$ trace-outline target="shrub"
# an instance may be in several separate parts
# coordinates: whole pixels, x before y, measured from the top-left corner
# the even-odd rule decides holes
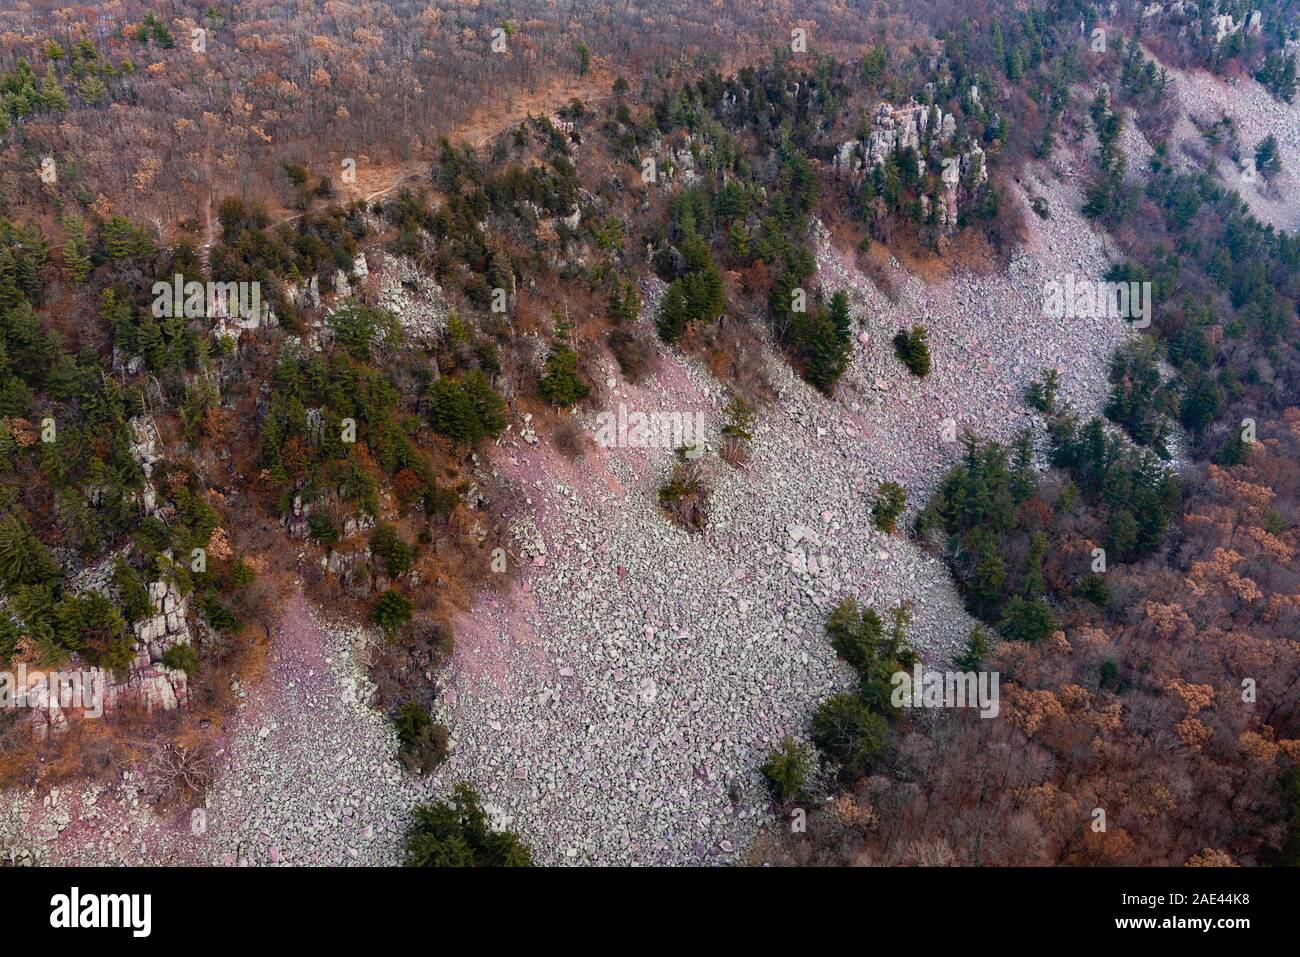
[[[725,410],[727,421],[721,428],[722,435],[731,436],[747,441],[752,439],[753,412],[749,405],[743,398],[736,396],[730,400]]]
[[[866,775],[876,759],[882,755],[886,746],[887,720],[879,714],[872,712],[855,693],[841,693],[822,702],[814,715],[811,732],[813,741],[826,756],[840,765],[844,776],[854,778]]]
[[[233,632],[239,627],[237,616],[227,607],[222,603],[214,592],[209,592],[202,597],[199,602],[199,613],[210,626],[218,631]]]
[[[743,467],[750,459],[749,443],[752,438],[753,413],[748,404],[743,398],[737,396],[732,399],[726,408],[727,421],[721,428],[722,439],[719,450],[720,457],[734,467]]]
[[[1049,414],[1055,411],[1056,398],[1059,385],[1059,374],[1055,368],[1042,370],[1042,381],[1031,381],[1026,391],[1025,399],[1028,405],[1041,412]]]
[[[399,759],[408,772],[421,775],[431,772],[447,757],[449,732],[445,725],[433,721],[426,710],[414,702],[407,702],[399,707],[394,720],[400,745]]]
[[[607,342],[619,365],[623,377],[630,383],[634,384],[639,381],[646,368],[651,353],[638,338],[626,330],[621,328],[612,330],[607,337]]]
[[[916,377],[926,377],[931,370],[931,358],[928,346],[928,330],[924,325],[918,325],[907,331],[901,331],[894,337],[894,344],[897,356]]]
[[[783,803],[795,800],[803,792],[811,765],[811,756],[807,747],[797,742],[792,737],[786,737],[770,755],[760,769],[769,786],[774,799]]]
[[[455,648],[455,634],[450,622],[444,619],[439,619],[430,623],[423,629],[420,644],[430,649],[435,664],[440,664],[450,660]]]
[[[413,548],[398,535],[397,531],[392,525],[385,523],[377,523],[370,537],[370,546],[372,553],[385,561],[388,573],[391,577],[398,577],[410,569],[413,561]]]
[[[1109,691],[1119,694],[1126,690],[1127,685],[1122,676],[1118,662],[1113,659],[1105,659],[1099,666],[1097,676],[1097,686],[1099,690]]]
[[[398,629],[410,619],[412,611],[412,603],[400,593],[390,588],[378,597],[371,611],[371,620],[382,628],[391,640],[395,636]]]
[[[460,500],[460,494],[457,489],[440,486],[435,482],[430,481],[421,491],[420,500],[421,507],[427,515],[445,518],[449,517]]]
[[[699,461],[686,458],[683,450],[679,450],[679,461],[675,464],[670,480],[660,488],[658,494],[659,503],[674,521],[691,532],[701,532],[706,525],[708,516],[708,500],[711,493],[704,475],[703,467]]]
[[[189,642],[179,642],[166,649],[160,659],[162,664],[169,669],[182,671],[189,675],[193,675],[198,667],[198,657],[194,648]]]
[[[134,642],[129,638],[124,637],[110,643],[107,650],[100,658],[99,663],[101,667],[115,674],[121,675],[126,672],[135,659],[136,653]]]
[[[461,783],[456,786],[449,801],[415,806],[406,842],[406,866],[421,867],[507,867],[532,866],[531,851],[516,833],[508,831],[491,831],[477,793],[469,783]]]
[[[897,520],[906,506],[906,490],[899,484],[887,481],[879,487],[877,497],[872,509],[872,523],[877,530],[891,535],[895,530]]]
[[[230,578],[231,587],[236,590],[242,590],[252,584],[256,578],[255,570],[241,557],[233,565]]]
[[[555,427],[552,437],[554,446],[567,460],[572,461],[585,454],[586,450],[586,432],[571,417],[567,417]]]

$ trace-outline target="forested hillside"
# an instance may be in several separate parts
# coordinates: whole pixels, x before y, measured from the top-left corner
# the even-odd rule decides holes
[[[1164,65],[1258,86],[1286,110],[1294,99],[1297,24],[1285,3],[159,4],[120,0],[95,9],[28,3],[0,16],[0,667],[103,668],[111,675],[109,721],[0,712],[0,785],[111,780],[123,766],[141,766],[152,806],[184,807],[229,786],[216,755],[249,727],[238,719],[259,679],[288,659],[282,618],[298,597],[369,630],[353,652],[418,804],[406,853],[411,862],[524,862],[515,842],[457,845],[441,769],[496,772],[505,743],[477,736],[521,726],[553,741],[578,741],[582,768],[528,763],[534,747],[514,736],[508,782],[541,789],[527,799],[602,787],[579,729],[629,736],[652,725],[673,774],[690,775],[619,817],[629,834],[529,816],[522,790],[511,793],[520,830],[543,859],[703,861],[763,830],[749,860],[880,864],[1295,863],[1300,850],[1297,498],[1300,238],[1263,223],[1233,186],[1249,157],[1251,175],[1280,175],[1291,140],[1243,142],[1229,120],[1189,129]],[[989,423],[996,398],[954,377],[953,363],[992,364],[963,329],[921,313],[882,325],[880,305],[1013,286],[1075,216],[1107,257],[1092,280],[1148,289],[1152,313],[1097,325],[1096,342],[1118,342],[1106,380],[1087,366],[1007,369],[1016,421]],[[702,601],[654,617],[686,590],[622,558],[610,528],[584,517],[583,539],[556,533],[582,491],[747,590],[744,482],[821,486],[843,497],[817,508],[828,545],[848,509],[849,554],[938,568],[958,604],[950,610],[912,573],[886,589],[794,522],[778,523],[779,607]],[[1001,675],[1001,715],[904,710],[890,702],[891,675],[921,663]],[[599,414],[675,396],[709,424],[623,456],[590,424]],[[561,679],[583,680],[557,651],[609,607],[626,601],[614,634],[581,635],[596,651],[585,696],[563,694]],[[518,697],[517,709],[470,710],[519,677],[494,657],[495,641],[538,657],[520,669],[556,683]],[[829,450],[866,440],[877,454],[821,477],[782,430],[802,428]],[[744,695],[816,695],[731,726],[677,725],[676,711],[720,723]],[[994,304],[987,331],[1058,333],[1037,315]],[[872,432],[871,410],[902,406],[915,427],[906,437]],[[890,450],[924,432],[935,453],[904,475]],[[557,625],[546,575],[574,572],[573,607]],[[708,642],[714,619],[750,623],[746,645]],[[621,658],[625,630],[662,670],[642,676]],[[708,846],[674,816],[709,817]],[[535,641],[499,608],[524,609]],[[453,792],[456,808],[478,807],[473,789]]]

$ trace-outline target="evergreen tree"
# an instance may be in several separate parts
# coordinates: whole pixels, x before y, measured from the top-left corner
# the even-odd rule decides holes
[[[71,214],[65,218],[63,223],[66,235],[63,251],[64,268],[67,275],[77,283],[84,282],[92,266],[84,221],[77,214]]]
[[[569,407],[582,399],[590,392],[590,387],[581,379],[578,369],[578,355],[572,346],[568,321],[557,313],[555,317],[556,327],[551,349],[545,360],[545,370],[540,382],[539,391],[543,398],[555,405]]]
[[[78,86],[78,93],[82,100],[93,106],[99,104],[107,94],[107,87],[97,74],[89,73],[83,77]]]
[[[59,569],[48,549],[37,538],[23,518],[13,514],[0,518],[0,582],[8,588],[25,585],[39,585],[59,579]]]
[[[1259,174],[1269,179],[1281,171],[1281,162],[1277,137],[1273,134],[1269,134],[1258,143],[1254,156],[1255,167]]]
[[[69,103],[51,63],[47,68],[42,84],[41,97],[42,104],[45,108],[59,112],[63,112],[68,109]]]
[[[928,346],[928,331],[925,326],[919,325],[909,330],[900,330],[893,339],[897,356],[915,376],[923,378],[931,372],[931,357]]]
[[[669,343],[675,343],[679,340],[690,320],[690,316],[681,280],[675,280],[669,286],[661,301],[656,321],[656,325],[660,338]]]
[[[800,744],[790,737],[786,737],[771,753],[760,769],[775,800],[784,803],[796,800],[803,791],[812,766],[811,755],[808,748]]]
[[[400,593],[390,588],[378,597],[371,611],[371,620],[382,628],[391,641],[398,629],[410,619],[412,610],[411,602]]]
[[[531,851],[515,832],[491,830],[477,792],[467,782],[456,785],[449,802],[415,806],[406,841],[406,865],[416,867],[519,867],[532,865]]]
[[[972,629],[962,653],[954,658],[954,666],[964,671],[975,671],[979,669],[992,649],[989,635],[983,627],[976,625]]]
[[[1006,580],[1006,566],[998,550],[995,537],[986,530],[980,530],[974,537],[976,561],[971,577],[967,583],[973,610],[980,617],[989,618],[1001,604]]]
[[[843,693],[834,696],[821,703],[814,714],[811,731],[813,741],[828,757],[840,765],[842,774],[849,779],[855,779],[868,773],[876,760],[884,754],[887,744],[888,722],[883,716],[870,710],[855,693]]]
[[[486,438],[496,436],[506,426],[505,401],[498,395],[480,370],[469,370],[458,380],[445,376],[434,381],[429,390],[429,420],[434,429],[461,445],[472,446]]]
[[[124,217],[115,215],[104,222],[100,229],[105,251],[110,259],[116,262],[130,258],[148,255],[153,252],[153,245],[146,232]]]
[[[1297,88],[1297,78],[1296,55],[1276,50],[1265,57],[1260,68],[1256,74],[1256,79],[1267,87],[1274,96],[1289,104],[1293,101]]]
[[[1058,629],[1058,621],[1044,598],[1029,599],[1018,596],[1007,602],[1002,621],[999,625],[999,632],[1005,640],[1036,643],[1047,638]]]

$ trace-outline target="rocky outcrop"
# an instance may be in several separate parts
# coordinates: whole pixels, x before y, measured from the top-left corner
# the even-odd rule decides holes
[[[29,705],[29,726],[36,740],[43,741],[68,729],[70,717],[100,717],[127,709],[174,710],[187,704],[189,699],[187,674],[182,670],[168,668],[162,661],[165,652],[175,645],[191,641],[187,612],[187,600],[172,582],[156,581],[148,587],[154,614],[134,622],[135,657],[124,673],[83,668],[75,664],[58,669],[60,674],[71,677],[72,681],[63,683],[50,682],[46,673],[33,668],[27,669],[26,698]]]
[[[132,432],[132,439],[129,449],[130,455],[140,466],[145,478],[144,484],[139,496],[142,509],[147,516],[157,515],[157,494],[152,482],[153,467],[162,457],[158,450],[159,437],[155,422],[151,416],[135,416],[129,422]]]
[[[192,642],[188,616],[188,600],[171,581],[158,580],[149,585],[152,614],[134,622],[135,656],[124,674],[102,673],[103,713],[125,708],[174,710],[188,702],[187,676],[184,671],[167,668],[162,662],[163,655],[174,645]],[[154,465],[161,460],[159,433],[151,416],[138,416],[130,419],[132,438],[129,450],[146,478],[140,494],[140,503],[145,515],[157,515],[159,511],[152,479]],[[47,696],[44,706],[32,710],[32,730],[39,739],[66,729],[69,700],[49,701]],[[85,573],[79,590],[109,590],[111,562],[106,561]]]
[[[419,269],[408,257],[388,255],[378,275],[380,307],[392,312],[396,317],[404,333],[410,338],[421,341],[432,341],[440,335],[446,324],[451,308],[442,288],[432,276]]]
[[[238,310],[232,313],[224,299],[217,297],[213,302],[210,318],[214,321],[214,334],[219,337],[228,337],[237,341],[244,332],[257,330],[263,326],[273,328],[279,325],[279,320],[269,302],[259,301],[258,308],[250,315],[241,315]]]
[[[173,710],[188,703],[187,675],[184,671],[167,667],[161,662],[165,653],[175,645],[193,643],[188,618],[188,598],[182,595],[174,582],[158,580],[150,584],[149,591],[153,614],[134,623],[133,630],[136,640],[136,656],[124,677],[112,675],[107,684],[104,705],[106,713],[123,708],[138,707],[147,710]]]
[[[311,503],[304,503],[299,495],[294,497],[291,511],[283,520],[287,530],[291,537],[302,539],[307,537],[309,529],[308,522],[311,510]]]
[[[886,102],[879,105],[873,115],[873,127],[864,139],[854,139],[842,143],[835,154],[834,167],[838,175],[859,178],[876,168],[898,152],[909,149],[915,151],[919,175],[924,175],[927,162],[954,139],[957,132],[955,115],[944,113],[939,106],[927,106],[914,101],[898,109]],[[957,222],[959,190],[962,181],[981,183],[987,179],[983,151],[976,142],[967,151],[944,160],[942,167],[940,205],[938,224],[945,228],[955,228]],[[922,196],[922,205],[928,215],[931,203],[930,197]]]
[[[860,175],[875,168],[896,152],[909,148],[916,151],[919,163],[923,163],[933,150],[950,142],[956,134],[956,120],[952,114],[945,114],[939,106],[929,107],[914,101],[898,109],[886,102],[879,104],[873,115],[873,126],[865,140],[858,139],[847,141],[839,147],[834,166],[841,175]],[[919,166],[919,172],[924,172],[924,166]]]
[[[1215,31],[1215,43],[1221,42],[1227,37],[1238,32],[1244,28],[1247,35],[1255,35],[1260,33],[1262,29],[1262,13],[1256,9],[1245,16],[1242,21],[1238,21],[1230,14],[1223,14],[1215,16],[1211,19],[1211,24]]]
[[[318,277],[314,275],[307,282],[289,286],[285,292],[285,297],[291,304],[305,308],[316,309],[320,307],[321,300]]]

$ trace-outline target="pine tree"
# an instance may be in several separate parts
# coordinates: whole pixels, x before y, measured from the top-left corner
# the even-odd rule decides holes
[[[730,226],[727,236],[727,244],[728,252],[732,260],[739,262],[747,262],[750,254],[750,242],[748,234],[741,223],[735,222]]]
[[[0,581],[10,588],[21,585],[37,585],[50,582],[59,577],[59,569],[48,549],[36,537],[22,517],[11,514],[0,520]]]
[[[578,355],[572,346],[569,325],[564,317],[558,314],[555,317],[556,328],[551,350],[545,359],[545,370],[540,383],[539,391],[543,398],[558,406],[568,407],[584,398],[591,389],[581,378],[578,369]]]
[[[849,300],[847,294],[841,289],[832,296],[830,308],[830,320],[840,339],[846,342],[851,339],[851,324]]]
[[[78,283],[84,282],[92,266],[84,221],[77,214],[70,214],[64,221],[64,226],[67,236],[63,248],[64,269],[67,275]]]
[[[635,283],[629,282],[625,283],[619,282],[611,293],[609,301],[609,314],[612,321],[615,325],[634,322],[640,314],[641,301],[638,289]]]
[[[687,276],[682,280],[686,301],[686,312],[691,322],[712,322],[721,316],[725,308],[725,299],[721,277],[716,267],[710,267]]]
[[[41,101],[46,108],[62,113],[68,109],[69,103],[51,63],[47,68],[42,84]]]
[[[690,318],[681,280],[673,280],[660,303],[656,324],[660,338],[669,343],[677,342],[685,330]]]
[[[1003,595],[1003,589],[1006,579],[1006,570],[1004,561],[998,552],[994,536],[986,531],[975,536],[977,561],[969,583],[969,587],[974,609],[981,617],[990,617],[992,611],[1000,605]]]
[[[144,230],[136,226],[129,220],[124,217],[115,215],[103,223],[101,231],[105,249],[110,259],[117,261],[138,256],[147,255],[153,251],[152,243]]]
[[[391,588],[380,595],[372,609],[371,620],[382,628],[391,640],[396,634],[398,629],[410,619],[412,611],[412,603],[400,593]]]
[[[449,802],[438,801],[431,805],[416,805],[406,843],[406,865],[414,867],[522,867],[532,865],[531,851],[515,832],[491,830],[477,793],[469,783],[456,785]]]
[[[91,105],[96,105],[100,103],[107,93],[107,88],[99,76],[93,73],[87,73],[78,86],[78,93],[85,102]]]
[[[964,671],[977,671],[991,650],[991,644],[987,631],[982,627],[976,624],[972,629],[962,653],[954,658],[954,665]]]
[[[812,756],[808,748],[787,736],[777,748],[772,751],[760,770],[767,782],[774,799],[780,802],[789,802],[795,800],[803,791],[808,775],[812,768]]]
[[[429,419],[434,429],[461,445],[474,446],[485,438],[497,435],[506,424],[504,401],[491,386],[480,370],[470,370],[458,381],[446,376],[434,381],[429,390]]]
[[[1277,137],[1273,134],[1269,134],[1259,142],[1255,150],[1254,159],[1256,169],[1263,177],[1270,178],[1280,172],[1281,168]]]
[[[1032,434],[1027,428],[1018,435],[1013,447],[1014,456],[1011,477],[1011,499],[1017,504],[1026,500],[1033,494],[1037,486],[1037,473],[1034,467]]]
[[[895,351],[898,356],[913,374],[922,378],[928,375],[931,369],[931,358],[928,346],[928,329],[924,326],[917,326],[909,331],[900,331],[894,338]]]

